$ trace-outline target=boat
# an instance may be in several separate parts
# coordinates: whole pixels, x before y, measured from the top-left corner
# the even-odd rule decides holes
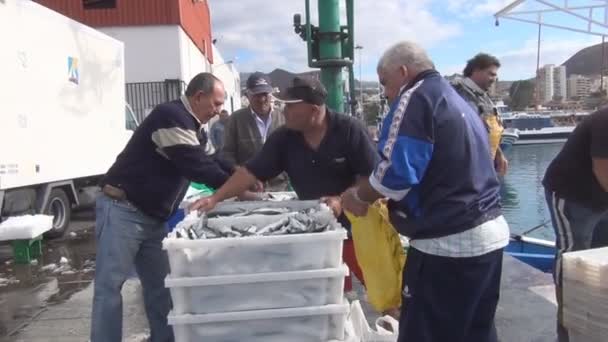
[[[505,128],[501,136],[500,145],[501,151],[505,152],[510,149],[513,144],[519,139],[519,135],[516,129],[509,128]],[[495,109],[497,113],[500,120],[502,121],[504,116],[510,116],[511,112],[508,106],[505,105],[503,101],[497,101],[495,104]]]
[[[523,262],[543,272],[548,273],[552,272],[554,266],[556,249],[555,242],[547,240],[535,238],[523,235],[512,234],[508,245],[505,249],[505,253],[506,253]]]
[[[503,131],[503,132],[501,136],[500,147],[503,152],[505,152],[510,149],[510,148],[519,138],[519,134],[517,130],[515,129],[508,128]]]
[[[513,113],[502,117],[503,123],[506,128],[511,129],[517,133],[519,137],[513,144],[518,145],[534,144],[553,143],[565,142],[576,126],[574,122],[565,126],[557,126],[551,114],[539,114]]]

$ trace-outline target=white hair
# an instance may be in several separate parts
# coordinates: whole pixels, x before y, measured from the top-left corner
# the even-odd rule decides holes
[[[392,46],[386,50],[380,59],[377,68],[378,71],[389,71],[404,66],[418,71],[422,71],[430,69],[434,69],[434,65],[428,56],[425,50],[417,44],[409,41],[402,41]]]

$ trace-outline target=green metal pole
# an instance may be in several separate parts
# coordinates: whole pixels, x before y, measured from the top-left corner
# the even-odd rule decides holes
[[[339,0],[318,0],[319,24],[319,43],[320,61],[328,59],[335,60],[342,59],[342,48],[340,36],[340,15]],[[344,101],[342,71],[341,67],[329,66],[331,67],[321,67],[321,81],[327,89],[328,93],[327,106],[332,109],[339,112],[344,112]]]

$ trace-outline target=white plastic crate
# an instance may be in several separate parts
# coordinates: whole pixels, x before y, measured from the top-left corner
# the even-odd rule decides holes
[[[591,249],[580,251],[564,253],[563,258],[563,275],[564,279],[569,279],[582,282],[591,286],[602,287],[608,287],[608,247],[604,248]]]
[[[251,311],[201,315],[169,315],[168,321],[173,327],[176,342],[208,341],[219,342],[318,342],[325,342],[329,340],[343,340],[346,317],[349,311],[349,304],[340,304],[315,307]]]
[[[165,281],[166,286],[171,290],[175,314],[202,314],[254,310],[317,306],[332,304],[341,304],[343,300],[344,277],[348,274],[348,268],[343,264],[340,268],[320,270],[221,276],[186,278],[174,278],[168,277]]]
[[[205,239],[192,240],[181,238],[166,238],[163,242],[163,247],[168,253],[172,277],[194,277],[239,274],[249,274],[294,271],[315,270],[340,267],[342,263],[342,249],[343,241],[347,236],[346,232],[336,220],[332,218],[332,230],[325,232],[287,235]],[[254,215],[246,217],[208,219],[208,226],[220,225],[235,226],[241,228],[255,224],[261,226],[274,222],[287,215]]]
[[[570,341],[605,341],[608,334],[608,247],[581,251],[565,253],[563,257],[563,291],[564,325],[574,333]]]

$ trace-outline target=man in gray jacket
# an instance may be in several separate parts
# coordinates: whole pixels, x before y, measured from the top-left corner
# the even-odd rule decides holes
[[[225,129],[223,152],[223,157],[228,160],[241,166],[254,157],[261,149],[269,135],[284,123],[284,119],[279,111],[273,110],[272,103],[272,96],[273,88],[270,80],[268,76],[259,72],[255,72],[248,79],[246,83],[246,92],[250,105],[233,113],[227,123]],[[266,183],[267,190],[279,191],[286,190],[287,186],[287,181],[286,176],[282,175]]]

